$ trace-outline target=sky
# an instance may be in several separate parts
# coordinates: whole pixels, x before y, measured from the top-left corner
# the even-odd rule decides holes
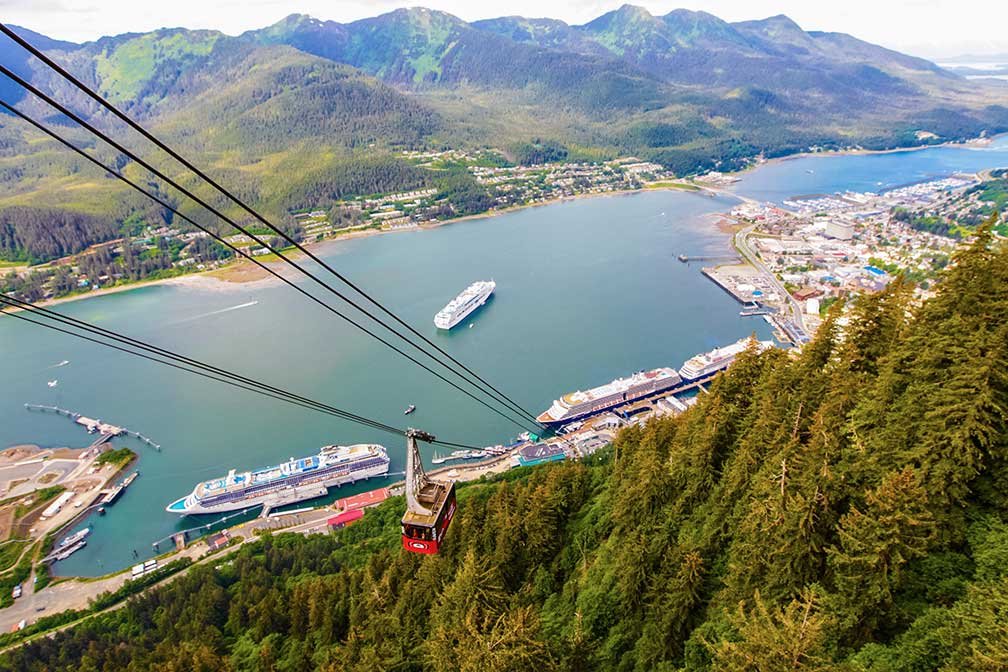
[[[56,38],[77,41],[93,40],[103,35],[147,31],[161,27],[212,28],[231,34],[266,26],[292,13],[306,13],[316,18],[345,22],[380,14],[398,7],[420,5],[445,11],[469,21],[506,15],[557,18],[573,24],[584,23],[623,4],[623,0],[415,0],[411,2],[387,0],[0,0],[1,20],[20,25]],[[936,60],[964,54],[1008,54],[1008,3],[1003,0],[790,0],[638,0],[634,2],[658,16],[678,7],[707,11],[729,21],[764,18],[776,14],[787,14],[805,29],[844,32],[883,46]]]

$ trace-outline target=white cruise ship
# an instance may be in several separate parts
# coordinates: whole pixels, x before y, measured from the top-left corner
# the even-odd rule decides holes
[[[679,370],[679,374],[685,382],[701,379],[728,367],[740,353],[746,350],[754,340],[752,337],[746,337],[730,345],[715,349],[706,353],[699,354],[687,360]],[[758,351],[761,352],[774,346],[771,341],[756,341]]]
[[[434,324],[440,329],[450,330],[475,310],[484,304],[494,291],[496,286],[494,280],[474,282],[436,314],[434,318]]]
[[[679,374],[673,368],[659,368],[653,370],[640,372],[628,377],[617,379],[607,384],[589,390],[569,393],[554,401],[548,410],[538,416],[537,420],[542,424],[553,427],[569,423],[636,400],[645,397],[653,395],[675,387],[681,382]]]
[[[389,460],[385,447],[375,444],[357,444],[349,446],[325,446],[317,455],[289,460],[282,464],[254,471],[237,473],[233,469],[225,476],[199,483],[189,495],[174,502],[166,507],[167,512],[184,515],[227,512],[262,505],[275,507],[302,501],[325,495],[328,488],[388,474]]]

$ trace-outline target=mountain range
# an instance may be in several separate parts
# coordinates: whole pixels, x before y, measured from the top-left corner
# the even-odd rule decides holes
[[[838,33],[806,32],[786,16],[730,24],[708,13],[678,10],[656,17],[640,7],[626,5],[579,27],[555,20],[506,17],[469,23],[444,12],[412,7],[346,24],[295,14],[265,28],[234,36],[207,30],[168,29],[112,36],[81,44],[56,40],[20,27],[17,31],[96,89],[261,206],[276,212],[368,188],[375,180],[335,184],[348,174],[405,175],[403,187],[424,179],[401,165],[401,149],[499,147],[517,161],[524,145],[547,140],[562,146],[567,157],[596,159],[630,154],[657,161],[681,174],[709,169],[738,167],[757,155],[776,156],[818,147],[862,146],[877,149],[916,144],[925,130],[938,142],[1008,130],[1008,86],[966,79],[925,60],[911,57]],[[146,205],[13,119],[0,127],[0,208],[12,205],[57,208],[122,219]],[[2,63],[110,130],[124,132],[94,105],[4,37],[0,44]],[[0,96],[89,146],[96,144],[4,78]],[[98,146],[96,151],[132,171],[128,161]]]

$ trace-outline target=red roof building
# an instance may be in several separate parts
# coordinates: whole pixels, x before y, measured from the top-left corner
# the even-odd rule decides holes
[[[342,513],[327,520],[328,527],[332,530],[342,529],[347,526],[363,518],[365,512],[361,509],[354,509]]]
[[[390,496],[387,488],[380,488],[375,490],[358,494],[350,497],[340,499],[334,502],[334,508],[346,511],[364,508],[382,503]]]

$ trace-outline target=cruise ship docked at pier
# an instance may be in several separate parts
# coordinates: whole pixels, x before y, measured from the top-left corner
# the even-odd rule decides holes
[[[238,473],[233,469],[225,476],[199,483],[189,495],[174,502],[165,508],[169,512],[183,515],[227,512],[261,505],[275,507],[302,501],[325,495],[330,487],[388,474],[389,460],[385,447],[375,444],[357,444],[349,446],[325,446],[317,455],[289,460],[283,464],[254,471]]]
[[[589,390],[569,393],[554,401],[548,410],[538,416],[537,421],[548,426],[555,426],[575,421],[604,411],[614,407],[669,390],[680,384],[681,380],[679,374],[672,368],[661,368],[637,373],[629,377],[617,379],[607,384]]]
[[[635,374],[627,378],[621,378],[590,390],[570,393],[554,401],[548,410],[538,416],[537,420],[544,425],[555,428],[645,398],[665,393],[672,394],[693,386],[699,381],[703,381],[732,363],[737,355],[747,349],[754,340],[749,336],[733,344],[697,355],[686,361],[678,371],[670,368],[661,368]],[[755,341],[758,352],[773,346],[771,341]]]
[[[484,304],[494,291],[496,286],[495,281],[475,281],[437,313],[434,318],[434,325],[440,329],[450,330],[475,310]]]
[[[679,374],[685,382],[695,381],[709,376],[714,373],[728,367],[740,353],[746,350],[755,340],[751,337],[746,337],[730,345],[715,349],[705,353],[699,354],[686,361],[679,370]],[[758,353],[773,346],[772,341],[755,341]]]

